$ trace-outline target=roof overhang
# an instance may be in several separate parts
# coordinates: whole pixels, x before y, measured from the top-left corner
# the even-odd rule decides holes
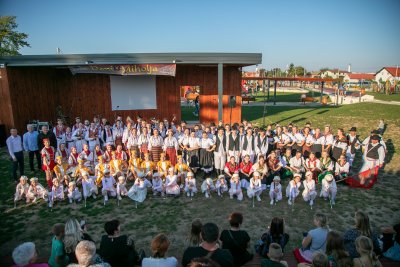
[[[30,66],[34,67],[39,66],[53,66],[57,67],[68,66],[75,66],[91,64],[97,65],[110,64],[110,65],[117,64],[184,64],[207,65],[212,65],[221,63],[226,65],[243,66],[247,66],[261,64],[262,60],[262,53],[114,53],[111,54],[65,54],[43,55],[34,55],[6,56],[0,57],[0,63],[4,66],[19,67]]]

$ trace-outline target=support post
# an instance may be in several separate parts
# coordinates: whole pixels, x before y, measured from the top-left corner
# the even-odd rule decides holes
[[[267,88],[268,86],[267,91],[267,101],[269,101],[270,95],[270,80],[268,80],[268,83]]]
[[[324,85],[324,81],[322,81],[321,84],[320,100],[320,103],[322,103],[323,91]]]
[[[274,83],[274,105],[276,105],[276,94],[277,84],[277,80],[275,80]]]
[[[220,122],[223,118],[222,119],[223,111],[223,65],[222,63],[218,63],[218,119]]]

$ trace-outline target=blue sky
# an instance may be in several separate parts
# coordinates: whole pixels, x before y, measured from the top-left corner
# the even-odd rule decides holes
[[[193,1],[163,0],[141,1],[65,0],[0,0],[0,15],[17,15],[18,30],[29,34],[28,41],[32,48],[23,48],[20,52],[24,54],[54,54],[59,46],[64,54],[81,53],[192,52],[261,52],[263,56],[262,66],[268,69],[275,67],[284,68],[292,62],[296,65],[303,65],[309,70],[316,70],[326,67],[346,69],[348,64],[352,63],[352,70],[360,72],[374,72],[384,66],[393,66],[400,65],[400,0],[338,0],[334,1],[316,0],[291,1],[287,0],[248,0],[203,0]]]

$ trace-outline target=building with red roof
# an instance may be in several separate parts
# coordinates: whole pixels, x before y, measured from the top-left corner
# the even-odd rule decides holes
[[[378,82],[382,81],[383,82],[389,81],[393,86],[395,82],[396,79],[397,83],[400,79],[400,69],[397,67],[384,67],[378,71],[375,75],[375,80]]]

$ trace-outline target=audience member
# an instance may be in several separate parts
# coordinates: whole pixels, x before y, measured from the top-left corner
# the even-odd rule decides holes
[[[280,245],[276,243],[272,243],[269,245],[268,252],[268,259],[263,259],[261,262],[261,267],[288,267],[288,263],[286,261],[282,261],[283,255],[282,249]]]
[[[341,234],[335,231],[330,231],[327,236],[326,247],[326,255],[327,255],[330,262],[330,266],[333,267],[352,267],[353,263],[351,257],[350,257],[348,252],[345,251],[344,246],[344,242],[342,237]]]
[[[101,261],[101,260],[96,253],[96,248],[95,244],[91,241],[83,240],[78,243],[75,250],[76,258],[78,263],[73,263],[68,265],[68,267],[112,267],[108,263]]]
[[[84,233],[79,223],[76,219],[71,218],[69,219],[68,219],[65,225],[65,229],[64,242],[65,250],[69,258],[69,262],[72,263],[76,263],[78,262],[75,256],[75,249],[78,243],[83,240],[93,241],[93,239],[86,233]]]
[[[206,257],[202,257],[200,258],[196,258],[192,260],[188,266],[189,267],[220,267],[220,265],[214,261]]]
[[[65,252],[65,248],[63,243],[62,241],[64,236],[65,230],[65,225],[60,223],[54,225],[52,231],[54,235],[53,239],[52,240],[52,245],[51,254],[48,262],[51,267],[62,267],[67,265],[69,260],[69,259]]]
[[[313,259],[311,264],[305,263],[300,263],[299,262],[298,267],[310,267],[308,266],[315,267],[330,267],[330,265],[329,261],[327,257],[324,253],[318,252],[317,251],[314,255]]]
[[[369,266],[378,267],[382,267],[382,264],[381,264],[373,250],[374,250],[373,243],[371,239],[365,236],[359,236],[355,241],[356,250],[360,256],[354,259],[354,267],[371,267]]]
[[[46,267],[50,266],[46,263],[38,264],[35,263],[37,259],[37,254],[35,244],[32,242],[25,242],[15,248],[12,253],[12,257],[15,264],[11,267]]]
[[[191,227],[191,228],[189,236],[186,238],[185,243],[185,247],[198,246],[201,244],[201,237],[200,235],[202,227],[202,223],[200,219],[196,219],[192,222]]]
[[[269,227],[269,230],[263,234],[262,234],[258,249],[256,249],[260,256],[268,258],[268,251],[270,244],[275,243],[279,244],[283,252],[285,247],[289,240],[289,236],[288,234],[284,232],[284,222],[283,218],[275,217],[271,220],[271,222]]]
[[[385,257],[395,261],[400,261],[400,224],[397,224],[392,227],[384,227],[381,229],[383,236],[381,240],[382,240],[383,244],[383,250],[384,254],[383,254]]]
[[[152,256],[147,258],[144,258],[142,262],[142,267],[152,267],[156,266],[169,267],[178,267],[178,262],[176,258],[174,257],[166,257],[166,253],[169,247],[170,243],[170,242],[165,234],[158,234],[157,236],[152,239],[151,246]]]

